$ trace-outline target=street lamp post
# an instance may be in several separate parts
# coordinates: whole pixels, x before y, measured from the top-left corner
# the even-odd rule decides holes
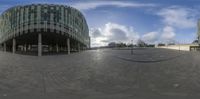
[[[133,55],[133,40],[131,40],[131,55]]]
[[[181,50],[180,45],[181,47],[180,43],[181,44],[179,41],[179,53]]]

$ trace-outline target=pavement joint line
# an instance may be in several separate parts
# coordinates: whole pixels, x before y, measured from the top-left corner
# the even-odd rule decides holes
[[[122,56],[117,56],[113,55],[113,56],[126,61],[136,62],[141,63],[152,63],[166,61],[173,60],[174,59],[182,56],[186,54],[181,54],[176,56],[175,56],[163,59],[153,60],[137,60],[129,58],[121,57]]]
[[[45,72],[43,72],[45,71],[41,72],[42,78],[43,91],[44,94],[46,94],[46,90],[45,77]]]

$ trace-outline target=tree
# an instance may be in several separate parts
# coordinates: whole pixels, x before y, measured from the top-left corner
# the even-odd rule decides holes
[[[161,43],[159,43],[158,46],[165,46],[165,44]]]
[[[175,45],[175,43],[170,43],[167,45]]]
[[[114,42],[110,42],[108,45],[108,47],[112,48],[116,47],[116,43]]]
[[[127,47],[127,45],[126,44],[121,42],[121,43],[110,42],[108,45],[108,47],[112,48],[116,47],[120,48],[123,47]]]
[[[198,40],[195,40],[191,43],[194,44],[198,44]]]

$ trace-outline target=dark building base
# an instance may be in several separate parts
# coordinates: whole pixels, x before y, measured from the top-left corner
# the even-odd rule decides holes
[[[67,35],[63,35],[58,33],[46,32],[33,32],[35,33],[30,33],[24,34],[20,36],[10,39],[2,44],[2,49],[5,51],[9,51],[9,52],[26,54],[42,56],[43,55],[51,55],[65,53],[69,54],[72,52],[78,52],[86,49],[86,46],[75,39]]]

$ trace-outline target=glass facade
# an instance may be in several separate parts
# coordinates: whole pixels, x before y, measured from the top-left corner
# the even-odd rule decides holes
[[[13,7],[4,12],[0,17],[0,43],[2,43],[14,37],[22,35],[24,33],[34,32],[35,29],[39,32],[43,30],[46,31],[49,29],[52,31],[57,30],[55,31],[63,34],[67,34],[70,37],[82,43],[88,47],[89,47],[90,42],[88,26],[84,17],[79,11],[74,8],[67,6],[59,5],[37,4],[33,4],[31,5],[19,6]]]

